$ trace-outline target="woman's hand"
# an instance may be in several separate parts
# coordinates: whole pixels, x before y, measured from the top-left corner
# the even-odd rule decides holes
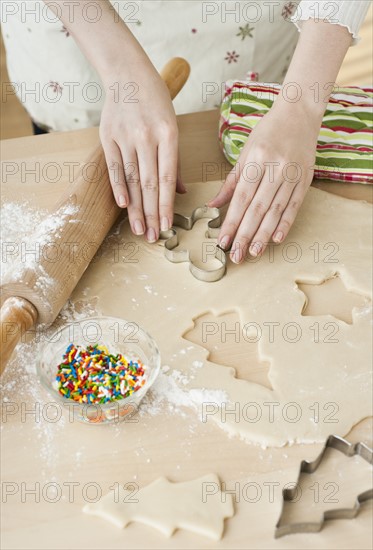
[[[313,178],[319,124],[314,122],[300,104],[275,103],[272,108],[255,127],[242,151],[236,166],[230,173],[217,196],[208,205],[220,207],[231,201],[228,211],[220,232],[219,241],[220,246],[225,249],[231,245],[231,259],[238,264],[245,258],[247,251],[253,256],[261,255],[272,238],[275,243],[283,242],[293,223]]]
[[[127,207],[132,230],[137,236],[145,233],[148,242],[154,242],[159,238],[159,229],[166,230],[171,227],[173,218],[173,205],[178,172],[178,133],[175,114],[168,89],[141,46],[108,0],[100,0],[100,17],[92,22],[85,15],[92,2],[88,0],[79,0],[71,3],[64,0],[43,0],[62,21],[100,76],[105,88],[106,98],[101,120],[100,133],[115,198],[119,206]],[[177,191],[185,192],[183,185],[178,180]],[[73,8],[73,18],[69,11]]]
[[[333,86],[344,57],[351,43],[352,37],[346,26],[310,19],[303,22],[302,31],[283,86],[284,91],[289,84],[291,89],[296,88],[300,93],[298,100],[289,102],[280,94],[271,109],[255,127],[241,153],[236,167],[232,170],[218,195],[208,205],[220,207],[232,200],[219,237],[220,247],[227,248],[232,245],[231,256],[234,263],[241,263],[248,249],[252,256],[261,255],[270,239],[278,243],[283,241],[291,227],[313,178],[318,134]]]
[[[110,179],[116,201],[120,207],[127,207],[131,229],[137,235],[145,234],[148,242],[155,242],[159,237],[159,231],[167,230],[171,227],[173,218],[173,206],[178,174],[178,131],[175,113],[167,87],[153,66],[144,56],[141,65],[132,68],[127,66],[120,71],[105,77],[106,98],[100,125],[100,135],[109,171]],[[177,190],[183,192],[184,188],[179,180]]]

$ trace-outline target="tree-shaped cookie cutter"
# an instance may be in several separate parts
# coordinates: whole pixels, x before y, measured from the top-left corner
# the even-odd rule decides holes
[[[221,215],[219,209],[204,206],[194,209],[190,217],[175,213],[173,227],[169,230],[160,232],[160,238],[165,240],[164,249],[165,257],[172,263],[189,262],[189,269],[193,276],[199,280],[206,282],[214,282],[220,280],[226,272],[226,256],[224,250],[217,245],[215,245],[214,257],[222,264],[216,269],[204,269],[194,264],[190,258],[189,250],[174,250],[179,244],[179,239],[178,234],[175,228],[181,228],[185,230],[191,230],[197,220],[210,218],[206,235],[209,238],[217,238],[221,221]]]
[[[318,522],[303,522],[291,524],[287,523],[283,523],[282,518],[286,502],[294,501],[297,495],[297,490],[299,479],[303,473],[311,474],[315,472],[321,463],[328,448],[332,448],[337,450],[349,457],[357,455],[361,456],[368,463],[373,464],[373,450],[360,442],[353,444],[338,436],[332,435],[328,437],[323,449],[318,457],[313,461],[302,460],[297,482],[293,488],[284,489],[282,493],[283,499],[283,503],[281,513],[275,529],[275,538],[290,534],[300,533],[319,532],[323,527],[325,521],[333,519],[352,519],[356,517],[360,509],[361,504],[373,498],[373,488],[357,495],[353,508],[343,508],[328,510],[323,513],[322,519]]]

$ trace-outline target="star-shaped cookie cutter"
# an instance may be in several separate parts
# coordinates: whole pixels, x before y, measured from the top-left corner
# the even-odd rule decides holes
[[[204,269],[194,264],[190,258],[189,250],[175,250],[179,243],[179,238],[175,227],[181,228],[185,230],[191,230],[197,220],[210,218],[206,235],[209,238],[217,238],[221,221],[221,215],[219,209],[206,206],[202,206],[194,209],[190,217],[175,213],[173,227],[169,230],[160,232],[160,239],[165,239],[164,249],[165,257],[172,263],[189,262],[189,269],[193,276],[199,280],[206,282],[214,282],[220,280],[226,272],[226,256],[224,250],[217,245],[215,247],[215,257],[221,264],[217,269]]]
[[[368,463],[373,464],[373,450],[361,442],[353,444],[338,436],[332,435],[328,437],[323,449],[317,458],[313,461],[302,460],[297,481],[294,488],[284,489],[282,493],[283,499],[283,503],[281,513],[275,529],[275,538],[290,534],[300,533],[319,532],[323,527],[325,521],[333,519],[352,519],[356,517],[360,509],[361,504],[373,498],[373,488],[357,495],[355,503],[352,508],[343,508],[328,510],[323,513],[322,519],[318,522],[303,522],[291,524],[282,522],[282,516],[284,511],[285,503],[293,501],[297,498],[297,491],[299,479],[303,473],[311,474],[315,472],[321,463],[328,448],[333,448],[343,453],[348,457],[359,455]]]

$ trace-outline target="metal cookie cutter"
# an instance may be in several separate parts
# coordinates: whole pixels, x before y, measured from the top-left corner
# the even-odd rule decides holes
[[[284,489],[282,493],[283,497],[283,504],[280,516],[275,529],[275,538],[290,534],[300,533],[319,532],[322,528],[325,521],[332,519],[351,519],[357,516],[361,504],[373,498],[373,489],[370,489],[358,495],[353,508],[344,508],[329,510],[325,511],[320,522],[305,522],[290,524],[283,523],[282,519],[285,503],[293,501],[297,493],[297,485],[302,473],[306,473],[311,474],[315,472],[322,461],[325,454],[328,448],[334,448],[349,457],[356,455],[360,456],[369,463],[373,465],[373,450],[369,448],[361,442],[353,444],[342,438],[331,434],[328,438],[323,449],[318,457],[313,461],[302,460],[297,482],[294,488],[288,489]]]
[[[220,261],[221,266],[215,269],[211,270],[204,269],[195,265],[190,259],[189,250],[173,250],[179,245],[179,238],[177,232],[173,227],[178,227],[187,230],[191,230],[197,220],[210,218],[206,235],[209,238],[217,238],[221,221],[220,209],[204,206],[194,209],[190,217],[175,213],[173,226],[170,230],[161,232],[159,237],[166,240],[164,246],[165,257],[170,261],[174,263],[189,262],[189,269],[193,276],[199,280],[206,282],[214,282],[220,280],[224,275],[226,271],[226,258],[224,250],[217,245],[215,247],[215,258]]]

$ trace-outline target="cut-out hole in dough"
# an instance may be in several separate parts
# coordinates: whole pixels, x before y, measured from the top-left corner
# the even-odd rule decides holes
[[[272,390],[273,388],[268,377],[270,363],[265,361],[261,361],[258,356],[258,343],[253,341],[249,341],[237,311],[230,311],[217,316],[209,312],[201,315],[194,319],[194,327],[183,334],[183,338],[194,343],[208,351],[208,360],[217,364],[235,368],[236,378],[259,384],[267,388]]]
[[[368,299],[364,296],[347,291],[339,275],[335,276],[326,280],[320,284],[311,284],[303,282],[300,280],[296,281],[298,288],[302,291],[305,296],[305,303],[302,311],[302,315],[309,316],[331,315],[338,319],[352,325],[352,311],[355,307],[360,308],[364,306],[368,303]]]

